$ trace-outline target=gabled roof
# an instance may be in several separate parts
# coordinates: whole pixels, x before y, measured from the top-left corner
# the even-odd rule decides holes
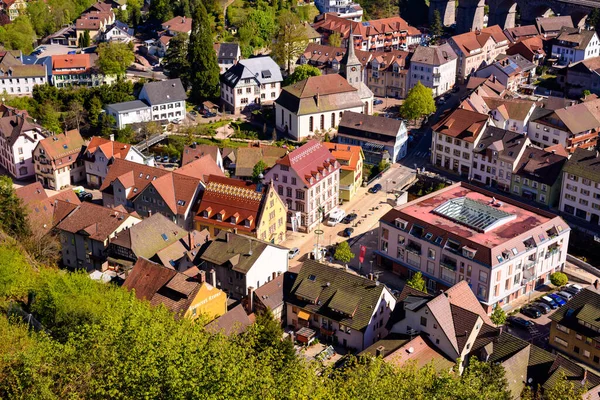
[[[487,149],[490,149],[496,151],[502,159],[507,160],[511,163],[515,162],[521,151],[527,143],[527,137],[517,133],[491,126],[488,126],[482,135],[477,146],[474,150],[475,153],[485,153]]]
[[[411,26],[401,17],[395,17],[359,22],[339,17],[336,13],[326,13],[318,16],[313,26],[317,31],[338,32],[345,38],[349,36],[351,29],[354,35],[360,36],[364,39],[370,36],[388,33],[398,33],[405,32],[410,36],[422,35],[418,29]]]
[[[584,30],[580,28],[568,28],[562,27],[561,32],[556,39],[559,43],[560,46],[563,42],[576,45],[572,48],[580,50],[585,50],[589,44],[595,36],[597,37],[596,31],[592,30]]]
[[[221,81],[234,88],[241,79],[250,79],[255,80],[261,84],[275,83],[283,81],[280,68],[274,60],[268,56],[262,56],[248,59],[243,59],[226,71],[221,77]]]
[[[273,167],[277,161],[286,155],[288,151],[286,148],[259,144],[259,146],[241,147],[236,150],[235,175],[237,177],[251,177],[252,175],[254,166],[261,160],[266,164],[267,169]]]
[[[476,54],[480,55],[480,51],[472,55],[471,52],[476,51],[484,47],[487,42],[490,38],[494,41],[496,45],[500,44],[502,42],[509,42],[506,36],[498,25],[494,25],[483,29],[456,35],[450,38],[450,39],[467,58]]]
[[[506,54],[511,55],[519,54],[525,58],[530,61],[534,61],[536,56],[540,56],[544,57],[546,54],[543,48],[543,40],[539,37],[529,37],[531,38],[521,39],[516,43],[507,49]]]
[[[235,59],[239,57],[241,53],[240,48],[238,43],[228,43],[215,43],[214,46],[217,53],[217,57],[223,59]]]
[[[343,170],[355,171],[359,162],[361,158],[365,158],[364,157],[361,146],[356,146],[336,143],[328,142],[323,142],[323,145],[328,148],[332,155],[340,162],[341,168]]]
[[[563,155],[565,152],[564,148],[559,152],[563,154],[546,150],[539,149],[534,147],[528,147],[525,151],[517,167],[516,174],[524,178],[528,178],[551,186],[561,177],[561,172],[564,165],[567,161],[567,156]]]
[[[449,371],[456,363],[445,355],[439,350],[423,335],[420,335],[407,341],[399,348],[384,356],[385,361],[397,367],[401,367],[408,364],[413,363],[416,368],[422,368],[427,365],[431,364],[437,372]],[[374,346],[378,344],[384,341],[377,341]]]
[[[202,253],[209,243],[210,233],[206,229],[202,231],[193,230],[183,237],[158,251],[153,259],[158,259],[162,265],[168,268],[178,268],[178,262],[184,258],[188,261],[196,264],[198,255]],[[187,274],[187,270],[183,272]]]
[[[383,284],[347,272],[342,269],[331,267],[312,260],[304,261],[290,292],[286,294],[286,301],[311,312],[327,317],[353,329],[364,332],[371,320],[372,316],[379,306],[378,302],[384,290],[387,290]]]
[[[226,336],[238,335],[246,331],[247,328],[254,323],[254,314],[248,315],[242,304],[239,305],[230,310],[218,318],[206,325],[205,329],[212,334],[221,333]]]
[[[64,133],[48,137],[40,141],[38,145],[43,148],[47,157],[48,158],[53,161],[69,156],[77,155],[81,152],[84,145],[84,141],[78,130],[73,130],[67,131]],[[73,162],[75,162],[75,157],[73,157]]]
[[[577,148],[566,163],[563,171],[568,173],[574,175],[589,179],[595,182],[600,182],[600,155],[595,151],[591,151],[579,148]]]
[[[285,249],[279,246],[268,243],[249,236],[235,234],[229,232],[221,231],[204,252],[200,259],[216,265],[222,265],[227,266],[234,271],[246,274],[252,268],[263,251],[270,246],[280,249]],[[287,269],[287,265],[281,267]]]
[[[0,134],[3,135],[11,148],[21,135],[28,135],[29,132],[33,131],[37,134],[41,134],[41,126],[35,123],[31,122],[27,116],[26,112],[18,114],[5,116],[0,118]],[[31,137],[32,141],[33,137]]]
[[[344,111],[338,127],[338,133],[358,137],[368,141],[373,141],[385,144],[392,144],[396,142],[399,133],[402,127],[403,121],[358,113],[349,111]]]
[[[162,29],[167,29],[174,32],[188,33],[191,32],[193,20],[190,18],[183,16],[177,16],[169,20],[164,22],[160,25],[164,28]]]
[[[600,341],[600,292],[594,286],[590,285],[575,296],[553,314],[550,317],[551,320],[590,338]],[[578,321],[581,321],[589,326],[583,325]]]
[[[208,182],[198,207],[198,213],[194,220],[222,226],[226,229],[236,228],[238,231],[251,232],[255,232],[257,228],[265,203],[265,198],[268,187],[261,184],[257,185],[246,182],[241,180],[212,175],[208,177]],[[217,215],[220,215],[221,220],[217,220]],[[209,214],[205,217],[205,213]]]
[[[91,239],[103,242],[121,226],[132,214],[116,209],[112,209],[87,202],[83,202],[67,217],[58,225],[58,229],[64,231],[76,234],[87,236]]]
[[[415,50],[410,61],[435,66],[440,66],[457,59],[457,55],[448,43],[446,43],[439,46],[418,46]]]
[[[193,277],[188,276],[143,258],[139,258],[122,286],[129,290],[135,290],[135,294],[138,299],[149,301],[151,305],[156,306],[163,305],[175,314],[176,319],[182,318],[191,305],[202,286],[206,285],[213,289],[207,282],[201,283]]]
[[[311,140],[306,143],[277,161],[277,164],[287,166],[292,169],[307,187],[311,187],[320,180],[329,176],[339,169],[340,165],[326,147],[316,140]]]
[[[180,79],[176,78],[177,79],[170,79],[162,81],[158,81],[145,83],[142,89],[142,93],[145,93],[147,101],[152,105],[167,103],[178,101],[184,101],[187,99],[187,95]]]
[[[432,127],[432,129],[435,133],[439,133],[456,138],[464,140],[468,142],[474,142],[477,137],[481,133],[487,122],[489,117],[488,115],[482,114],[464,109],[459,108],[451,112],[439,122]]]
[[[572,17],[568,15],[561,16],[547,17],[546,18],[540,17],[536,18],[536,25],[540,34],[555,33],[561,30],[561,28],[565,27],[574,28]]]
[[[111,140],[97,136],[91,137],[91,139],[87,147],[86,152],[86,156],[92,156],[96,151],[101,150],[105,157],[110,160],[111,158],[120,159],[125,159],[131,148],[131,145]]]
[[[263,306],[271,310],[274,310],[284,304],[284,288],[285,280],[291,281],[293,282],[294,277],[290,273],[286,272],[281,274],[274,279],[257,288],[254,292],[255,302],[258,301],[263,304]]]
[[[514,27],[505,29],[504,32],[511,42],[516,42],[523,38],[533,37],[538,35],[539,33],[535,25],[524,25],[522,26]]]
[[[187,236],[188,232],[179,227],[169,219],[161,214],[156,213],[128,229],[118,233],[111,241],[111,244],[129,249],[139,258],[141,257],[149,259],[155,256],[161,250]]]
[[[535,102],[523,99],[507,99],[487,97],[483,97],[490,110],[502,109],[502,112],[506,112],[507,119],[511,119],[521,121],[525,121],[532,107],[535,106]]]
[[[148,109],[150,106],[141,100],[132,100],[134,101],[129,101],[117,103],[108,104],[106,107],[120,113],[126,112],[130,112],[138,110]]]
[[[182,155],[182,166],[186,165],[195,160],[200,158],[205,155],[211,155],[212,159],[216,161],[220,152],[219,146],[213,145],[206,145],[192,144],[194,145],[184,147]]]
[[[81,54],[71,54],[55,55],[51,56],[52,60],[52,68],[55,74],[59,70],[64,70],[81,69],[88,70],[94,66],[94,62],[97,57],[92,57],[92,54],[83,53]]]

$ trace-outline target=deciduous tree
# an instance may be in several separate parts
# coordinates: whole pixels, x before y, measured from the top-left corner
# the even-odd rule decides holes
[[[565,273],[561,272],[555,272],[550,275],[550,280],[553,285],[558,287],[562,287],[568,283],[568,277]]]
[[[353,258],[354,260],[355,255],[352,251],[347,241],[345,241],[338,244],[335,251],[334,256],[335,259],[345,264],[349,263]]]
[[[506,321],[507,317],[507,316],[504,310],[500,306],[496,306],[490,316],[491,321],[497,326],[504,325]]]
[[[317,68],[310,65],[306,64],[304,65],[300,65],[295,68],[294,72],[285,79],[284,85],[291,85],[295,83],[313,76],[321,76],[321,71]]]
[[[335,47],[341,47],[342,45],[342,38],[340,33],[336,31],[330,35],[329,34],[328,41],[329,45]]]
[[[410,120],[415,120],[423,116],[430,115],[436,111],[435,103],[433,97],[431,88],[425,87],[420,81],[409,91],[405,100],[400,109],[400,112],[403,117]]]
[[[291,66],[305,50],[308,42],[308,37],[306,28],[301,22],[296,15],[291,12],[286,10],[281,13],[278,18],[278,27],[272,54],[275,60],[282,66],[284,66],[288,74],[291,70]]]
[[[427,288],[426,283],[422,276],[421,272],[416,272],[406,283],[408,286],[425,293],[427,293]]]
[[[261,176],[264,172],[267,167],[266,163],[262,160],[260,160],[254,165],[253,170],[252,177],[253,181],[257,183],[261,181]]]
[[[97,51],[98,54],[97,65],[102,73],[106,75],[112,75],[121,76],[125,75],[127,68],[134,62],[135,58],[132,50],[126,43],[118,42],[110,42],[108,43],[102,43],[98,46]]]

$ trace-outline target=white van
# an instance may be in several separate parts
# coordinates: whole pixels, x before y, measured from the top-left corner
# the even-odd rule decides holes
[[[335,208],[330,211],[327,222],[328,227],[329,226],[334,226],[341,222],[346,215],[346,213],[343,209]]]

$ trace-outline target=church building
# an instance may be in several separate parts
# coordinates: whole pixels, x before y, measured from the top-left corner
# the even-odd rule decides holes
[[[373,94],[363,81],[362,65],[355,53],[354,47],[350,45],[340,63],[340,74],[331,74],[308,78],[283,88],[279,97],[275,103],[276,125],[278,129],[285,132],[294,139],[299,141],[317,135],[323,135],[332,130],[336,130],[344,111],[351,111],[370,115],[373,111]]]

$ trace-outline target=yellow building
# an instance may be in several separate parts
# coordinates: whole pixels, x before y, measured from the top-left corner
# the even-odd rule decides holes
[[[238,234],[251,236],[261,240],[277,244],[283,242],[286,238],[286,227],[287,209],[285,204],[276,192],[272,184],[265,185],[261,184],[256,185],[241,180],[212,175],[210,175],[199,205],[198,212],[194,220],[195,229],[200,230],[207,229],[212,237],[216,237],[222,230],[237,232]]]
[[[347,201],[351,200],[356,193],[358,189],[362,184],[363,178],[363,174],[364,154],[360,146],[356,146],[336,143],[324,142],[323,144],[332,154],[341,165],[340,170],[339,196],[342,200]]]
[[[227,312],[227,295],[221,290],[210,284],[206,280],[206,273],[193,267],[182,273],[140,257],[127,277],[123,285],[127,290],[133,290],[138,299],[149,301],[152,306],[164,306],[175,314],[175,318],[188,318],[195,319],[201,316],[208,317],[208,321],[215,319]]]

